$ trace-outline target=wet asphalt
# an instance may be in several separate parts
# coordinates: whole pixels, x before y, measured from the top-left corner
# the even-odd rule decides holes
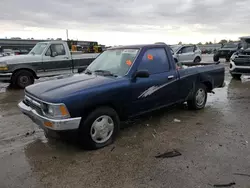
[[[179,106],[169,109],[164,109],[124,123],[124,127],[115,143],[105,148],[95,151],[83,151],[73,143],[59,140],[45,138],[43,132],[28,118],[19,111],[17,104],[23,97],[23,90],[16,90],[11,88],[6,84],[0,83],[0,188],[33,187],[75,187],[85,187],[104,188],[117,187],[121,188],[144,187],[202,188],[211,187],[215,184],[221,184],[236,183],[231,187],[250,188],[250,182],[250,168],[250,149],[249,145],[250,139],[250,118],[249,114],[250,94],[250,83],[247,77],[243,77],[242,81],[232,80],[228,72],[228,63],[224,63],[226,67],[225,88],[215,89],[215,94],[209,94],[208,101],[205,109],[200,111],[188,111],[185,106]],[[171,158],[156,158],[155,156],[174,149],[178,150],[182,155]],[[211,56],[205,56],[205,61],[213,60]],[[238,173],[246,175],[236,175]]]

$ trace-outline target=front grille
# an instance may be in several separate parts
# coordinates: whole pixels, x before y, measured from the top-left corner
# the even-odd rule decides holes
[[[231,72],[240,73],[244,74],[245,72],[245,74],[250,73],[250,69],[246,69],[236,68]]]
[[[239,58],[239,57],[235,59],[234,62],[236,66],[250,66],[250,59],[246,58]]]
[[[23,101],[24,103],[33,109],[39,114],[42,115],[43,113],[41,106],[41,103],[36,100],[33,99],[33,98],[26,96],[25,97]]]

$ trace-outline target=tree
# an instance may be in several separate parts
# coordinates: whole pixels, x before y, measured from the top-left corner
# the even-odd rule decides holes
[[[210,43],[206,42],[205,45],[208,45]]]
[[[219,43],[219,44],[223,44],[229,42],[225,39],[222,39]]]
[[[198,45],[202,45],[201,41],[200,43],[199,41]]]
[[[178,45],[182,45],[182,44],[181,40],[178,44]]]
[[[210,44],[212,44],[211,40],[209,43]]]

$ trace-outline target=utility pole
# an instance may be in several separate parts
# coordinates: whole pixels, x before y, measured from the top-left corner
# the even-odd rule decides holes
[[[66,36],[68,42],[68,29],[66,29]]]

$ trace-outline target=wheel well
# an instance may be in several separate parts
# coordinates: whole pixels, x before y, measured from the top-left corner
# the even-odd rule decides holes
[[[208,92],[212,91],[213,87],[212,88],[212,83],[208,81],[204,81],[206,82],[202,82],[206,87]]]
[[[31,72],[35,79],[36,78],[37,79],[38,78],[35,72],[36,71],[31,70],[33,69],[25,68],[19,68],[21,69],[17,69],[13,72],[13,76],[18,72],[23,70]]]
[[[111,103],[108,103],[104,104],[100,104],[92,106],[84,110],[84,117],[86,117],[92,112],[98,108],[103,107],[108,107],[114,109],[118,115],[121,120],[125,120],[126,118],[123,114],[122,112],[121,114],[121,109],[120,109],[113,104]]]

